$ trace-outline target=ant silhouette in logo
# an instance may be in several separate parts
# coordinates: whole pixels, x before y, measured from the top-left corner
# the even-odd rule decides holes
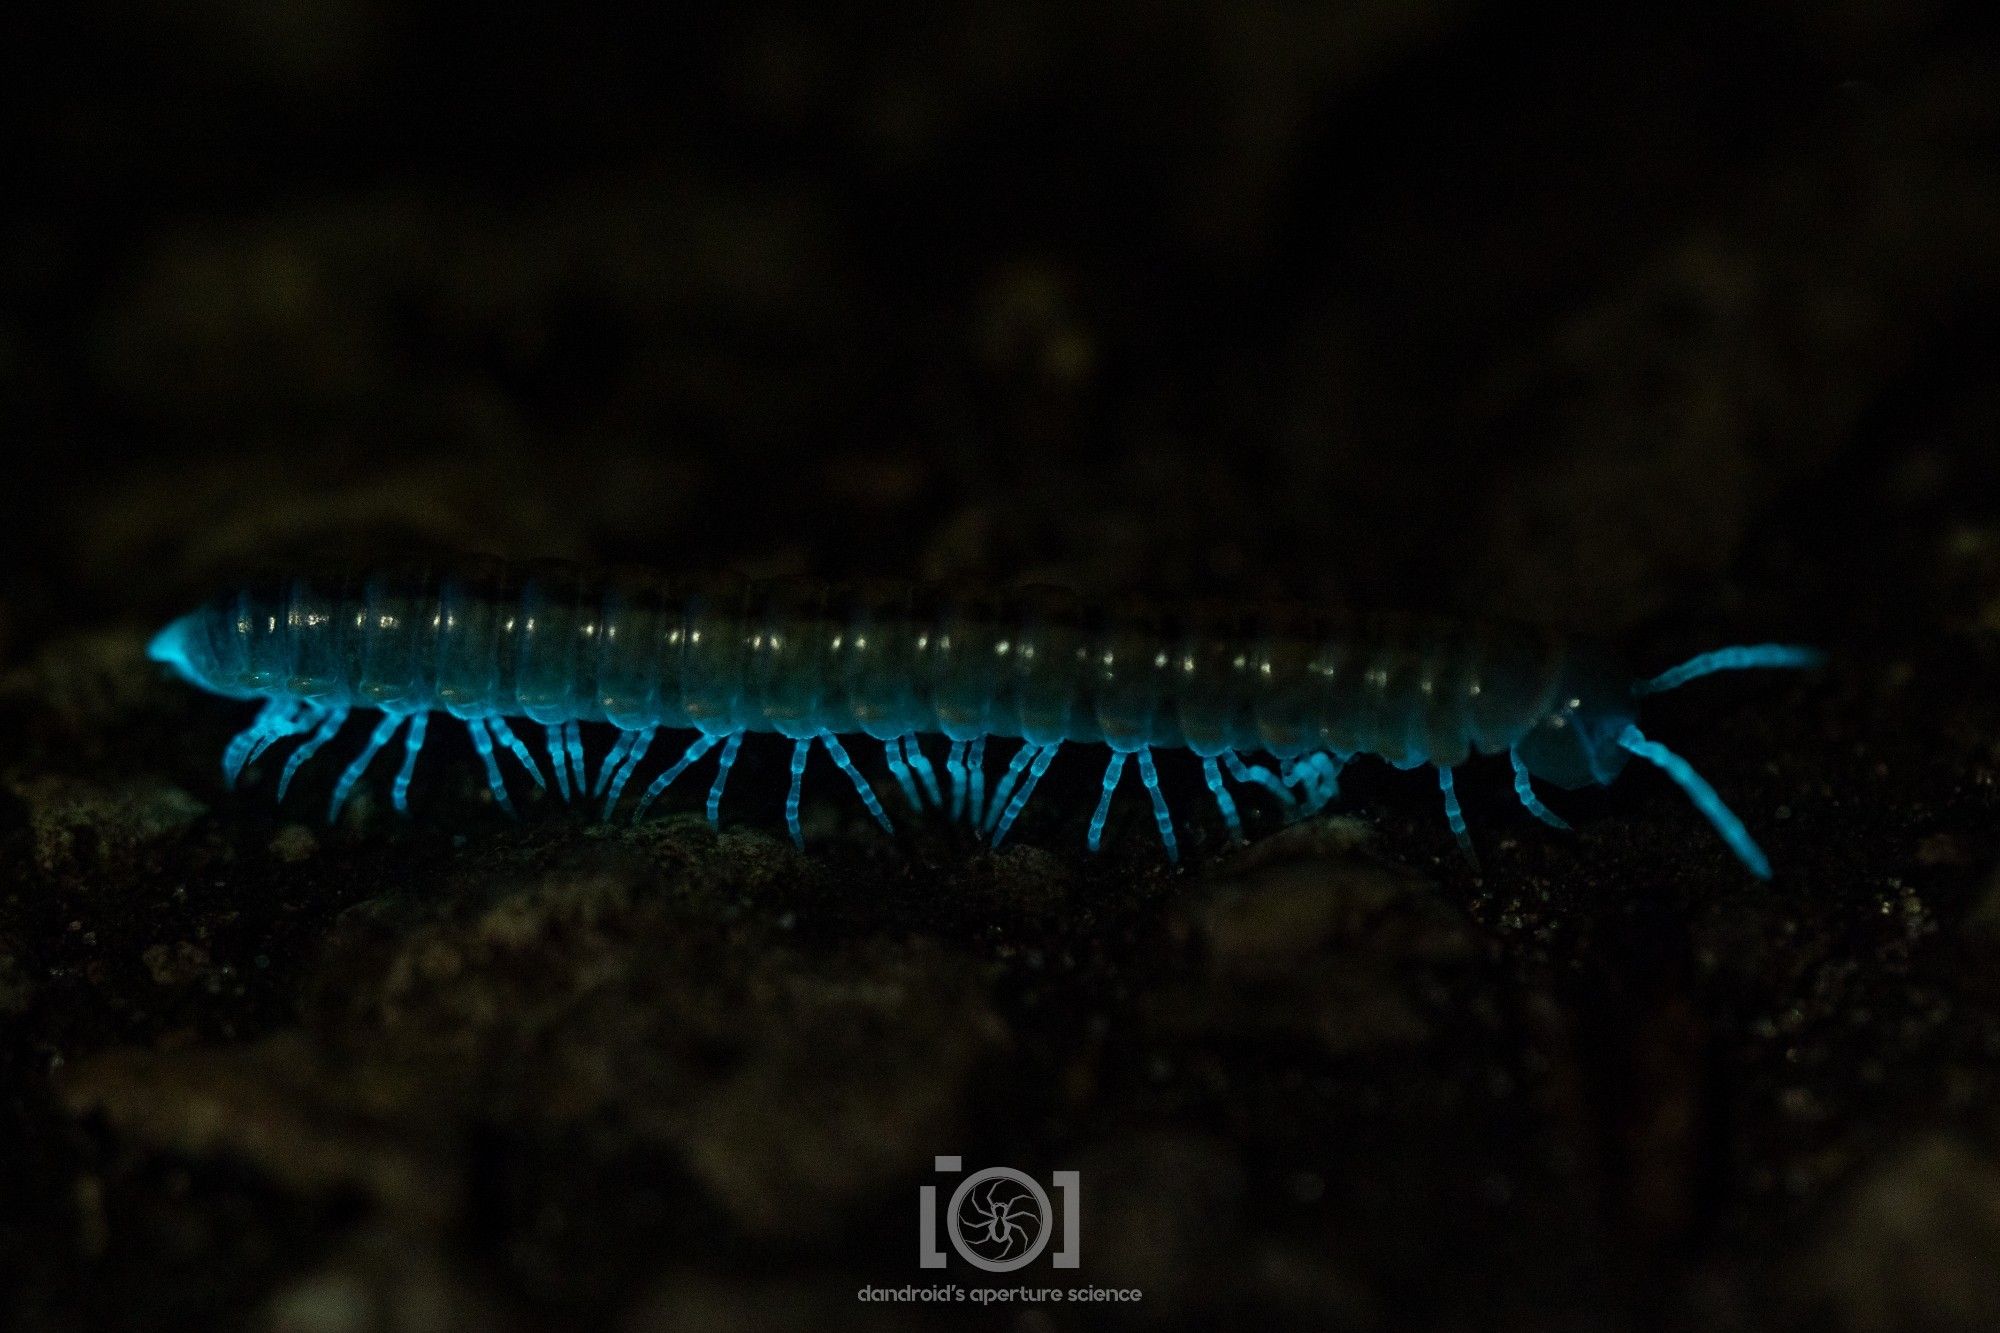
[[[1006,1175],[996,1175],[965,1191],[954,1221],[954,1230],[962,1248],[973,1250],[989,1262],[1006,1263],[1034,1247],[1049,1225],[1048,1204],[1018,1180]]]

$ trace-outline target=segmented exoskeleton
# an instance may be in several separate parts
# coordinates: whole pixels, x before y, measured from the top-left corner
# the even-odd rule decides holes
[[[903,584],[831,585],[475,561],[450,571],[402,570],[348,578],[303,577],[236,590],[173,622],[154,639],[150,654],[202,689],[265,704],[223,757],[227,783],[280,739],[305,736],[280,773],[278,797],[357,709],[381,713],[364,749],[338,777],[327,814],[336,815],[377,754],[407,726],[391,800],[402,811],[431,713],[442,710],[465,722],[498,805],[513,809],[497,755],[511,753],[541,788],[549,781],[511,719],[543,726],[554,783],[565,799],[598,796],[609,818],[661,732],[692,732],[683,750],[638,796],[635,819],[700,758],[721,749],[706,808],[712,822],[745,735],[772,731],[793,741],[786,824],[798,842],[801,785],[811,747],[822,745],[885,830],[889,816],[839,737],[861,733],[881,743],[887,768],[911,807],[942,806],[1002,843],[1063,745],[1106,744],[1111,752],[1087,841],[1096,850],[1124,769],[1135,761],[1169,857],[1178,858],[1177,836],[1155,765],[1156,750],[1191,750],[1232,838],[1243,832],[1230,781],[1267,789],[1292,816],[1318,811],[1334,798],[1343,765],[1372,754],[1399,768],[1434,767],[1453,834],[1471,852],[1451,773],[1475,754],[1508,755],[1520,803],[1543,821],[1566,828],[1533,791],[1534,777],[1568,789],[1611,782],[1634,754],[1663,768],[1755,874],[1769,876],[1768,862],[1737,818],[1686,762],[1637,729],[1638,700],[1718,670],[1813,665],[1812,650],[1773,644],[1722,649],[1635,684],[1603,650],[1547,632],[1415,616],[1330,616],[1306,608],[1168,607],[1136,601],[1092,609],[1067,590],[1041,587],[985,592]],[[609,723],[619,735],[591,781],[580,723]],[[991,741],[1019,742],[990,788],[986,751]],[[921,743],[944,737],[946,791]]]

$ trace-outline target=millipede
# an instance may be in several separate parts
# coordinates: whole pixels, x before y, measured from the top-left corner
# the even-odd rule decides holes
[[[1536,793],[1536,781],[1567,790],[1612,783],[1635,756],[1675,781],[1752,874],[1768,879],[1770,864],[1739,818],[1685,759],[1639,730],[1640,701],[1718,671],[1816,666],[1816,650],[1776,643],[1718,648],[1653,676],[1633,677],[1603,645],[1529,627],[1400,614],[1330,614],[1307,606],[1171,605],[1134,599],[1093,606],[1068,589],[1034,586],[996,591],[893,582],[847,584],[468,560],[455,565],[261,580],[227,591],[171,622],[152,641],[149,655],[201,689],[262,707],[223,753],[226,786],[280,741],[304,738],[283,763],[276,798],[357,712],[379,714],[363,748],[336,779],[326,817],[332,822],[382,750],[403,734],[391,804],[403,812],[432,713],[446,712],[466,727],[496,805],[513,812],[501,758],[512,757],[536,786],[615,814],[662,732],[686,739],[632,802],[635,821],[702,758],[719,750],[705,808],[713,824],[745,736],[771,732],[792,742],[785,824],[801,848],[800,795],[812,748],[823,748],[883,830],[894,832],[888,811],[841,738],[870,737],[909,808],[944,810],[1000,846],[1062,748],[1101,745],[1110,751],[1085,841],[1096,852],[1126,769],[1136,767],[1169,860],[1180,851],[1155,752],[1189,751],[1232,841],[1244,836],[1233,784],[1269,792],[1289,819],[1316,814],[1337,798],[1342,768],[1362,756],[1435,772],[1449,829],[1470,858],[1473,846],[1454,787],[1453,770],[1479,756],[1507,755],[1520,805],[1555,828],[1569,827]],[[582,723],[617,731],[592,780]],[[548,773],[515,724],[544,729]],[[942,784],[926,743],[944,746]],[[988,749],[1012,745],[1003,767]]]

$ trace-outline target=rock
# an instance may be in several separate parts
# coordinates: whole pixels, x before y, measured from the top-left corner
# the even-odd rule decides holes
[[[1815,1322],[1851,1333],[1882,1333],[1910,1329],[1974,1329],[2000,1327],[2000,1161],[1960,1137],[1938,1133],[1906,1142],[1883,1154],[1860,1173],[1801,1260],[1796,1277],[1797,1297]]]
[[[285,825],[271,840],[268,851],[280,861],[289,864],[297,864],[310,859],[319,849],[318,836],[306,825],[293,823]]]
[[[1083,1196],[1081,1266],[1096,1286],[1141,1288],[1145,1313],[1152,1318],[1184,1315],[1203,1306],[1205,1297],[1242,1256],[1241,1218],[1246,1182],[1238,1152],[1224,1140],[1187,1132],[1163,1131],[1136,1134],[1090,1146],[1076,1159]]]
[[[120,1134],[152,1147],[200,1159],[224,1157],[251,1164],[288,1188],[320,1198],[359,1192],[392,1212],[432,1218],[453,1213],[462,1184],[437,1118],[414,1113],[423,1085],[419,1071],[335,1067],[299,1036],[281,1036],[243,1047],[173,1051],[117,1049],[83,1059],[66,1071],[59,1092],[73,1115],[99,1115]],[[398,1122],[388,1111],[401,1108],[408,1118]]]
[[[1476,953],[1468,921],[1418,878],[1350,851],[1352,834],[1342,830],[1330,844],[1324,834],[1271,840],[1238,858],[1194,901],[1180,909],[1181,929],[1205,947],[1207,969],[1154,997],[1148,1009],[1165,1029],[1181,1033],[1288,1033],[1312,1039],[1331,1054],[1422,1042],[1431,1031],[1417,990],[1425,969],[1461,965]]]
[[[458,1333],[462,1330],[503,1333],[526,1326],[482,1291],[476,1279],[458,1271],[427,1234],[374,1225],[343,1245],[324,1263],[283,1285],[271,1298],[255,1325],[265,1333]]]
[[[849,1272],[816,1273],[811,1271],[755,1276],[726,1276],[689,1268],[668,1273],[638,1301],[621,1326],[622,1333],[787,1333],[799,1329],[883,1329],[895,1333],[899,1330],[936,1327],[941,1317],[968,1312],[969,1307],[938,1307],[860,1301],[856,1293],[865,1284]]]
[[[26,1012],[35,997],[36,988],[23,961],[4,937],[0,937],[0,1015],[13,1016]]]
[[[9,787],[28,808],[36,864],[44,874],[61,879],[87,879],[130,874],[139,856],[170,840],[207,813],[207,806],[182,789],[149,775],[100,782],[55,775],[9,780]]]

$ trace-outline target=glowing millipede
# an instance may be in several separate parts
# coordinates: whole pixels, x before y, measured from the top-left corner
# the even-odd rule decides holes
[[[693,734],[636,799],[635,819],[696,762],[720,748],[706,809],[712,823],[746,734],[773,732],[793,741],[786,823],[798,843],[801,785],[812,746],[823,746],[885,831],[891,820],[839,737],[871,736],[910,806],[941,806],[1001,844],[1062,746],[1100,743],[1111,750],[1087,842],[1096,851],[1122,774],[1135,761],[1169,858],[1178,859],[1177,839],[1154,759],[1156,750],[1191,750],[1232,838],[1243,828],[1229,782],[1264,788],[1294,817],[1324,809],[1350,759],[1372,754],[1401,769],[1434,768],[1452,832],[1471,853],[1452,770],[1476,754],[1508,755],[1521,805],[1548,824],[1567,827],[1534,793],[1533,778],[1567,789],[1612,782],[1633,755],[1656,765],[1681,787],[1753,874],[1769,877],[1768,862],[1739,819],[1683,759],[1638,730],[1638,701],[1716,671],[1816,665],[1813,650],[1774,644],[1723,648],[1636,683],[1603,650],[1537,630],[1405,616],[1334,617],[1301,608],[1248,610],[1224,605],[1087,607],[1066,590],[1037,587],[990,593],[903,584],[855,585],[588,571],[565,565],[476,562],[442,573],[410,569],[354,578],[303,577],[236,590],[169,624],[149,650],[194,685],[227,697],[265,701],[255,721],[228,745],[222,765],[227,784],[279,740],[304,736],[279,775],[277,796],[358,710],[381,714],[363,750],[338,777],[327,816],[334,819],[379,752],[405,732],[391,799],[403,811],[431,713],[442,710],[465,723],[497,804],[512,810],[498,755],[513,755],[540,788],[549,783],[511,719],[543,726],[554,783],[565,799],[598,798],[610,818],[661,732]],[[619,734],[591,782],[580,723],[609,723]],[[986,750],[991,741],[1017,742],[990,789]],[[944,789],[921,739],[941,735],[947,744]]]

